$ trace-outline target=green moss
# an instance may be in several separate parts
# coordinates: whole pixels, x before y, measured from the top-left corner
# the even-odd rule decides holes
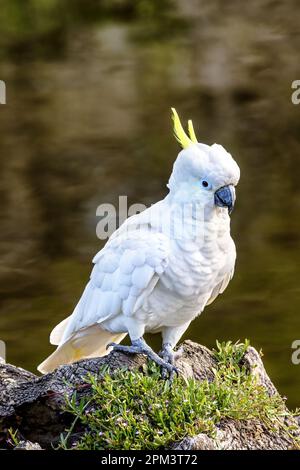
[[[222,418],[231,418],[239,420],[258,418],[270,428],[275,430],[283,426],[280,418],[289,415],[283,399],[279,396],[269,397],[265,388],[259,385],[254,376],[249,373],[241,361],[249,342],[232,344],[232,342],[218,344],[214,353],[218,364],[214,371],[215,377],[213,382],[199,382],[192,379],[186,380],[182,377],[176,377],[172,384],[161,379],[159,368],[149,362],[144,373],[121,370],[109,374],[107,369],[102,370],[101,379],[91,375],[87,378],[89,393],[80,399],[75,392],[71,399],[67,399],[66,410],[75,417],[72,426],[61,438],[60,448],[66,449],[70,447],[77,449],[93,450],[108,449],[158,449],[183,438],[188,435],[192,436],[204,431],[214,437],[215,426]],[[72,444],[70,436],[75,431],[80,433],[81,438]],[[286,428],[282,432],[290,433],[290,429]]]

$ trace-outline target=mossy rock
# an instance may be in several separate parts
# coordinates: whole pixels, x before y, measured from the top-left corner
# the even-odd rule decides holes
[[[43,448],[78,449],[174,449],[289,449],[299,447],[300,430],[296,418],[288,409],[266,373],[259,353],[246,342],[233,344],[229,342],[220,344],[212,351],[189,340],[182,344],[183,353],[178,362],[179,375],[172,383],[161,378],[160,370],[141,355],[130,355],[114,352],[102,358],[83,360],[68,366],[63,366],[53,373],[39,377],[10,365],[0,365],[0,416],[4,447],[15,446],[18,440],[28,440],[40,444]]]

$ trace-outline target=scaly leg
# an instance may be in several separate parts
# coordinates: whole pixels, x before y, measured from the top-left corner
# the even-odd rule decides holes
[[[176,360],[181,356],[183,352],[182,347],[178,351],[174,351],[174,348],[182,335],[186,330],[191,322],[188,322],[178,327],[165,327],[162,331],[163,342],[161,352],[160,350],[159,354],[165,362],[169,363],[174,366]]]
[[[175,363],[177,359],[181,357],[183,353],[183,349],[181,348],[180,348],[176,351],[175,351],[170,343],[163,343],[161,351],[159,352],[159,356],[167,363],[172,365],[175,369]],[[171,371],[170,377],[171,381],[173,379],[174,375]],[[162,373],[163,378],[165,378],[165,368]]]
[[[163,343],[161,351],[160,350],[159,355],[164,361],[169,363],[173,365],[175,364],[175,361],[181,357],[183,353],[183,348],[181,347],[176,351],[175,351],[170,343]]]
[[[146,355],[149,359],[153,361],[162,368],[164,379],[169,372],[170,378],[173,378],[174,374],[178,372],[175,366],[169,362],[167,362],[157,354],[150,348],[141,336],[139,339],[133,340],[131,346],[120,345],[115,343],[111,343],[107,345],[107,348],[112,347],[114,351],[118,351],[126,353],[135,354],[141,354]]]

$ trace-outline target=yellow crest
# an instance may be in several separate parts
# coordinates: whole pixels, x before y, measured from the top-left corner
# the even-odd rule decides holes
[[[193,124],[191,120],[188,121],[188,134],[185,132],[180,121],[178,114],[175,108],[171,108],[172,112],[172,117],[174,125],[174,133],[175,137],[183,149],[187,148],[193,144],[198,142],[195,133],[193,126]]]

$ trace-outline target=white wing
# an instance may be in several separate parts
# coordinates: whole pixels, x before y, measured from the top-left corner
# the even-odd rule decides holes
[[[217,297],[218,295],[223,293],[228,285],[233,276],[234,272],[234,268],[231,273],[226,273],[224,277],[214,288],[206,304],[206,306],[211,304]]]
[[[159,278],[167,266],[169,250],[169,239],[161,233],[154,233],[147,229],[138,229],[127,232],[123,231],[109,240],[106,245],[93,259],[94,266],[88,283],[81,298],[69,320],[60,344],[64,343],[76,331],[96,323],[101,323],[108,319],[123,313],[124,315],[129,316],[136,312],[142,305],[144,301],[154,288]]]
[[[227,261],[223,268],[221,269],[217,278],[215,287],[214,287],[208,300],[206,306],[212,303],[216,299],[218,295],[223,293],[227,287],[234,274],[235,263],[236,257],[236,251],[234,243],[231,238],[231,245],[229,250],[228,255]]]

